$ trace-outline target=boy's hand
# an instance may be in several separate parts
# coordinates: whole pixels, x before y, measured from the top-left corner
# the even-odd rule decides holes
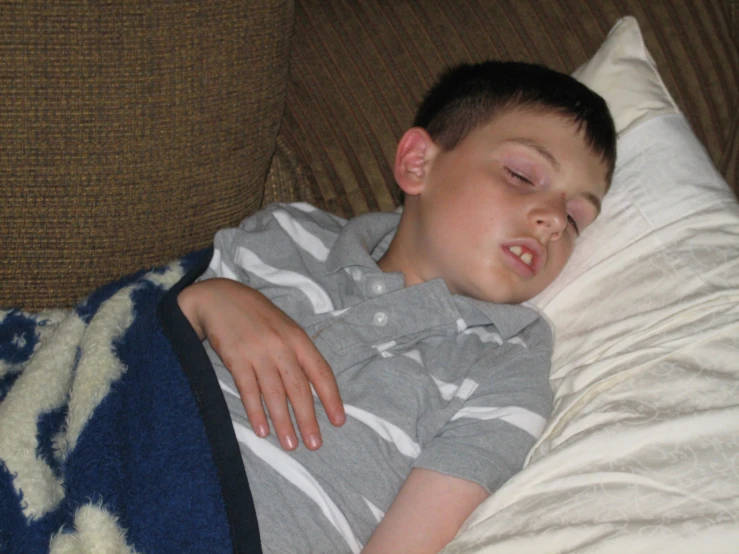
[[[256,434],[262,437],[269,435],[269,426],[262,402],[264,400],[277,436],[284,450],[292,450],[297,447],[297,439],[288,410],[288,399],[292,407],[304,444],[311,450],[319,449],[322,442],[311,391],[311,383],[330,420],[337,427],[345,422],[343,406],[333,372],[304,330],[262,294],[248,286],[229,279],[216,278],[196,283],[184,289],[178,296],[178,304],[202,341],[206,337],[233,377],[252,427]]]

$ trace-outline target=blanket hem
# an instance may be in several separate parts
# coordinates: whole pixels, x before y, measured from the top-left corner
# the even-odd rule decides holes
[[[204,252],[203,260],[194,267],[163,296],[157,310],[158,318],[165,335],[186,375],[199,409],[212,450],[213,458],[216,465],[235,554],[261,554],[262,550],[255,508],[238,444],[232,425],[223,425],[231,420],[227,406],[213,369],[203,346],[189,322],[180,309],[177,300],[178,293],[194,282],[207,268],[212,256],[212,247]]]

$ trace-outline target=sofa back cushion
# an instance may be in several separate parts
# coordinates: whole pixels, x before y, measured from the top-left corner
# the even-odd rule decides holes
[[[307,199],[346,217],[370,210],[391,210],[399,201],[391,170],[396,141],[412,121],[414,110],[424,92],[446,66],[465,61],[479,61],[487,58],[514,59],[539,62],[565,72],[572,72],[596,51],[617,19],[628,14],[636,16],[667,86],[729,183],[737,183],[737,144],[729,151],[730,136],[739,133],[739,94],[739,56],[729,16],[730,0],[708,0],[701,2],[634,0],[603,2],[596,0],[527,0],[499,2],[432,0],[397,0],[391,3],[374,0],[296,0],[296,18],[286,110],[266,200]]]
[[[0,12],[3,45],[0,95],[0,306],[32,309],[69,305],[98,285],[141,267],[162,263],[178,255],[210,243],[216,230],[236,223],[259,206],[283,107],[293,7],[290,0],[245,0],[161,2],[118,0],[110,2],[67,1],[60,3],[31,0],[6,4]]]

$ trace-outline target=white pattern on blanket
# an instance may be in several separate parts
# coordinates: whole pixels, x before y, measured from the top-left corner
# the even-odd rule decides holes
[[[10,392],[0,405],[0,456],[10,472],[15,475],[14,486],[24,497],[23,512],[28,519],[35,519],[54,509],[64,496],[62,481],[43,458],[36,455],[38,445],[37,425],[41,415],[58,409],[66,404],[68,409],[63,432],[54,437],[54,453],[61,464],[66,458],[68,453],[75,448],[80,433],[102,399],[106,397],[112,383],[121,377],[125,369],[113,351],[113,345],[126,331],[133,320],[131,293],[137,285],[132,285],[122,289],[105,302],[88,326],[75,312],[52,311],[31,315],[42,331],[33,356]],[[152,273],[145,277],[152,283],[171,286],[182,277],[181,267],[176,265],[164,274]]]

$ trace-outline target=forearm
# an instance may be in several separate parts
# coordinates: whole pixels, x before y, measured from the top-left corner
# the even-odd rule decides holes
[[[473,482],[424,469],[413,469],[390,508],[363,550],[364,554],[384,554],[388,552],[403,554],[437,553],[454,537],[469,514],[489,495],[483,487]]]
[[[332,371],[308,336],[295,322],[258,291],[242,283],[224,278],[214,278],[198,282],[184,289],[178,296],[178,304],[202,342],[206,338],[233,376],[250,422],[256,433],[263,437],[269,434],[269,424],[264,407],[266,403],[272,424],[284,448],[290,450],[297,448],[297,439],[288,408],[288,401],[292,407],[305,444],[310,449],[320,448],[321,437],[316,418],[311,385],[321,401],[329,418],[334,425],[342,425],[345,417],[339,391]]]

